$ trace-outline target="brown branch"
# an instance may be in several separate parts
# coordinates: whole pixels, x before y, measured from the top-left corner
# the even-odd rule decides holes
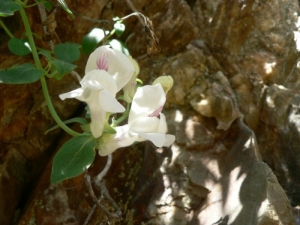
[[[89,193],[91,197],[94,202],[99,208],[100,210],[104,211],[104,212],[109,219],[120,218],[119,214],[117,213],[111,213],[102,206],[95,195],[95,194],[92,187],[90,176],[88,173],[88,172],[86,169],[84,177],[85,183],[87,187]]]
[[[138,16],[138,18],[142,18],[143,20],[144,25],[146,34],[147,34],[147,52],[149,56],[154,55],[155,55],[161,51],[161,48],[160,48],[158,39],[155,34],[154,31],[153,24],[152,26],[152,21],[147,17],[141,13],[139,12],[135,12],[122,18],[119,20],[124,20],[132,16]]]
[[[39,11],[41,19],[41,21],[43,25],[44,34],[47,36],[48,35],[52,35],[52,33],[55,34],[56,37],[59,42],[60,42],[60,40],[56,32],[55,31],[56,25],[55,16],[57,9],[54,9],[52,13],[48,16],[47,15],[44,3],[39,3],[38,6]],[[75,71],[74,70],[69,73],[75,77],[80,84],[81,79],[80,75]],[[51,39],[47,42],[49,42],[50,48],[53,52],[54,49],[54,45],[52,40]]]
[[[95,185],[96,183],[98,186],[98,182],[101,182],[103,178],[107,173],[112,163],[112,154],[108,155],[107,161],[105,166],[103,170],[96,176],[95,181]]]
[[[71,9],[70,10],[72,13],[77,15],[86,20],[90,21],[94,23],[107,24],[112,23],[111,21],[105,20],[101,20],[93,19],[84,15],[83,15],[78,12]],[[52,3],[51,4],[57,7],[63,8],[61,6],[61,5],[56,2],[52,0],[50,0],[48,1]]]
[[[108,219],[120,219],[122,215],[121,210],[116,202],[111,198],[105,185],[102,181],[103,178],[107,173],[111,165],[112,161],[112,155],[108,155],[107,163],[106,164],[104,168],[94,179],[95,186],[101,191],[100,199],[99,200],[97,199],[93,190],[90,177],[87,172],[87,169],[85,175],[85,177],[84,175],[86,185],[88,189],[89,193],[93,200],[95,204],[93,206],[90,212],[85,221],[84,225],[87,225],[90,219],[94,213],[97,207],[104,211]],[[112,204],[116,211],[115,213],[110,213],[99,203],[105,198]]]
[[[38,3],[38,9],[40,14],[41,20],[41,21],[43,25],[44,34],[47,35],[48,33],[47,29],[47,25],[45,24],[45,20],[46,21],[48,17],[47,16],[46,10],[44,4],[45,3]],[[49,42],[50,48],[53,52],[54,46],[53,41],[51,40]]]
[[[132,0],[126,0],[126,2],[130,9],[134,12],[139,12],[137,10],[131,1]],[[138,17],[139,20],[144,27],[145,25],[145,24],[143,20],[141,19],[143,18]]]

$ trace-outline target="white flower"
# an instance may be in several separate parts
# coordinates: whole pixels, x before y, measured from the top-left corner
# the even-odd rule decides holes
[[[90,55],[86,65],[85,72],[86,73],[92,70],[97,69],[104,70],[113,77],[117,85],[117,92],[121,90],[129,81],[132,77],[135,71],[135,69],[129,58],[121,52],[117,50],[109,48],[109,46],[100,46],[93,52]]]
[[[79,100],[87,103],[90,111],[91,119],[91,123],[90,127],[94,138],[99,138],[102,134],[107,112],[114,113],[120,112],[124,112],[125,108],[114,98],[117,92],[117,86],[115,81],[111,75],[104,70],[92,70],[87,73],[84,77],[80,83],[82,87],[67,93],[61,94],[59,97],[63,100],[67,98],[75,98]]]
[[[172,135],[166,134],[167,130],[166,118],[161,112],[166,100],[166,95],[160,83],[155,85],[148,85],[138,88],[136,94],[134,95],[127,125],[116,127],[116,134],[111,135],[105,134],[102,136],[98,146],[99,154],[103,156],[110,154],[118,148],[128,146],[136,142],[148,140],[158,147],[169,146],[175,141],[175,137]]]
[[[102,135],[104,126],[106,122],[106,113],[108,112],[113,113],[124,112],[125,108],[115,99],[116,93],[126,85],[132,77],[135,71],[135,69],[129,58],[119,51],[112,49],[107,46],[101,46],[94,51],[89,58],[85,70],[86,74],[80,83],[82,87],[65,94],[59,95],[62,100],[66,98],[75,98],[85,102],[88,104],[91,116],[91,123],[90,128],[95,139]]]

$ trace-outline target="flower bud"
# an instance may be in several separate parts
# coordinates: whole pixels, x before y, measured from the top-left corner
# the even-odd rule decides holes
[[[152,84],[153,85],[158,84],[156,83],[160,83],[164,90],[164,91],[166,95],[171,88],[172,88],[173,84],[173,78],[169,75],[164,75],[166,76],[161,76],[156,79]]]

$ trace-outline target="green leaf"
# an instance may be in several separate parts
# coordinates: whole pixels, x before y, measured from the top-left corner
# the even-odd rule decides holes
[[[77,117],[64,121],[63,122],[64,124],[77,123],[84,125],[88,124],[87,120],[84,118],[78,117]],[[45,135],[54,130],[60,127],[61,126],[58,125],[54,126],[49,129],[44,133]]]
[[[49,62],[51,62],[52,65],[51,70],[51,74],[46,76],[49,76],[47,77],[53,78],[53,77],[58,80],[62,79],[64,76],[76,68],[77,68],[77,66],[61,60],[57,59],[53,59],[49,51],[44,50],[40,50],[38,54],[40,54],[46,57]]]
[[[12,68],[5,70],[0,70],[0,83],[13,84],[23,84],[32,83],[38,80],[43,74],[43,70],[40,70],[36,68],[33,64],[27,63],[26,64],[13,66]]]
[[[50,52],[45,50],[42,50],[37,53],[44,56],[48,59],[46,60],[52,61],[52,57]]]
[[[70,10],[64,0],[58,0],[58,1],[61,6],[72,18],[73,19],[75,19],[75,17],[71,10]]]
[[[53,6],[51,2],[47,0],[34,0],[39,3],[43,3],[47,11],[50,12]]]
[[[57,59],[59,59],[65,61],[69,63],[72,63],[78,59],[79,59],[80,55],[80,53],[79,48],[81,46],[75,43],[66,42],[68,43],[63,43],[59,44],[54,47],[54,53]]]
[[[62,79],[64,76],[76,68],[77,68],[77,66],[61,60],[55,59],[53,59],[52,63],[54,67],[57,72],[54,77],[58,80]]]
[[[95,148],[97,144],[93,137],[90,135],[83,134],[72,138],[64,144],[56,154],[53,160],[52,171],[50,179],[52,183],[57,183],[67,179],[75,177],[81,174],[85,171],[85,168],[92,164],[95,156]]]
[[[5,17],[11,16],[14,15],[14,12],[19,10],[21,7],[20,5],[11,0],[0,0],[0,16]]]
[[[8,47],[11,52],[17,55],[22,56],[26,55],[31,53],[31,50],[28,41],[24,39],[12,38],[11,38],[8,43]]]
[[[120,37],[123,33],[125,30],[125,25],[118,21],[118,23],[117,21],[114,25],[114,28],[116,32],[117,36],[119,36]]]
[[[47,1],[45,1],[44,4],[45,7],[48,12],[50,12],[53,6],[51,2]]]
[[[105,37],[104,32],[102,29],[98,28],[94,28],[91,32],[86,35],[83,36],[82,40],[82,44],[83,52],[87,54],[91,53],[95,48],[101,41]]]
[[[109,41],[109,45],[114,49],[118,50],[129,56],[129,54],[130,56],[129,51],[123,42],[120,41],[115,39],[113,39]]]

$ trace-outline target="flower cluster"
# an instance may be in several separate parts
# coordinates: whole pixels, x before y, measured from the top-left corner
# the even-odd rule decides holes
[[[136,142],[148,140],[158,147],[169,146],[176,140],[173,135],[166,134],[167,130],[166,118],[161,112],[166,100],[166,94],[173,84],[173,79],[169,76],[164,76],[159,78],[151,85],[147,85],[137,88],[136,85],[136,78],[139,72],[139,68],[136,61],[116,50],[112,49],[107,46],[101,46],[94,51],[88,59],[85,71],[85,75],[80,83],[82,87],[67,93],[61,94],[60,97],[63,100],[67,98],[74,98],[87,103],[91,115],[90,131],[98,143],[99,155],[104,156],[110,154],[118,148],[128,146]],[[115,131],[114,134],[105,133],[104,128],[110,114],[125,112],[125,108],[116,100],[116,93],[123,89],[123,98],[127,103],[131,103],[127,125],[113,127]]]

